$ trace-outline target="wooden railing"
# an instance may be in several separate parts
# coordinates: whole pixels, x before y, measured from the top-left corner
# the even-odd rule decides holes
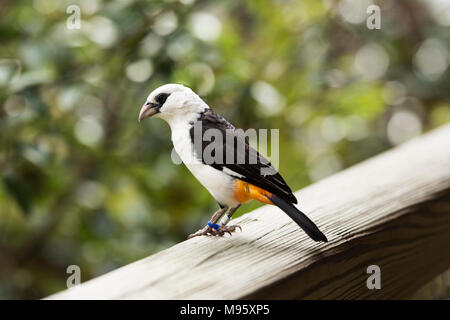
[[[267,298],[350,299],[405,298],[434,277],[450,267],[450,125],[447,125],[323,180],[297,192],[299,207],[313,219],[329,239],[329,243],[316,243],[309,239],[301,229],[275,206],[264,206],[233,221],[242,226],[242,231],[228,238],[200,237],[185,241],[163,251],[72,288],[49,297],[55,299],[214,299]],[[380,267],[381,289],[369,290],[366,284],[369,275],[366,270],[371,264]]]

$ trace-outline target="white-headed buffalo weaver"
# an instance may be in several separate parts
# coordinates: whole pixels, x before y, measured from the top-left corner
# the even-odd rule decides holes
[[[253,200],[268,204],[276,205],[301,227],[313,240],[326,242],[327,238],[307,216],[296,208],[297,200],[284,180],[268,161],[249,145],[248,141],[240,130],[236,130],[233,125],[212,110],[200,97],[187,87],[177,84],[166,84],[151,92],[139,113],[139,121],[145,118],[153,116],[161,118],[169,124],[172,132],[171,136],[174,147],[180,158],[192,173],[217,201],[220,207],[214,214],[208,223],[204,228],[189,236],[189,238],[202,235],[215,235],[220,236],[233,231],[240,226],[227,225],[233,214],[241,204]],[[223,134],[224,138],[216,148],[220,149],[223,158],[219,162],[215,156],[213,161],[206,161],[203,152],[210,142],[203,140],[203,134],[200,135],[201,142],[196,144],[196,126],[200,127],[200,134],[212,129]],[[236,161],[240,156],[244,156],[245,161]],[[256,155],[255,161],[250,161],[251,155]],[[226,155],[232,154],[231,161]],[[272,174],[267,174],[267,169],[271,170]],[[218,222],[223,215],[222,221]]]

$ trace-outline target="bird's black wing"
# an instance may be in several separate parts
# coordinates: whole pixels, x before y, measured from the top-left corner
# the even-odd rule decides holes
[[[192,123],[190,134],[196,156],[204,163],[235,177],[261,188],[272,193],[285,200],[296,204],[297,200],[289,186],[266,158],[261,155],[253,148],[249,145],[248,140],[242,131],[235,129],[233,125],[209,108],[200,115],[197,121]],[[216,141],[217,135],[221,136],[219,141]]]

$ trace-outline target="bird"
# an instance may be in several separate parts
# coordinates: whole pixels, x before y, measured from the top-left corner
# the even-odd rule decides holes
[[[314,241],[328,242],[327,238],[307,216],[295,206],[298,202],[291,189],[270,162],[252,147],[242,131],[237,129],[223,117],[216,113],[192,90],[184,85],[171,83],[163,85],[153,90],[148,96],[139,113],[138,121],[151,117],[160,118],[169,124],[171,131],[171,138],[175,150],[182,161],[195,177],[209,192],[218,204],[219,208],[212,216],[205,227],[188,236],[188,239],[199,236],[222,236],[226,234],[231,234],[237,229],[243,230],[239,225],[227,225],[236,211],[242,204],[255,200],[265,204],[275,205],[290,217]],[[223,139],[211,139],[212,133],[222,135]],[[208,148],[211,152],[206,155]],[[211,143],[215,147],[211,150]]]

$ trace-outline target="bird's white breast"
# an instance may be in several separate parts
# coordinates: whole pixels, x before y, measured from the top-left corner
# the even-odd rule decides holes
[[[172,133],[171,137],[175,150],[185,165],[200,182],[220,204],[232,207],[239,204],[234,195],[233,184],[234,178],[227,174],[208,165],[203,164],[194,154],[194,150],[190,135],[190,129],[192,125],[189,122],[195,119],[182,119],[178,120],[174,119],[170,124]]]

